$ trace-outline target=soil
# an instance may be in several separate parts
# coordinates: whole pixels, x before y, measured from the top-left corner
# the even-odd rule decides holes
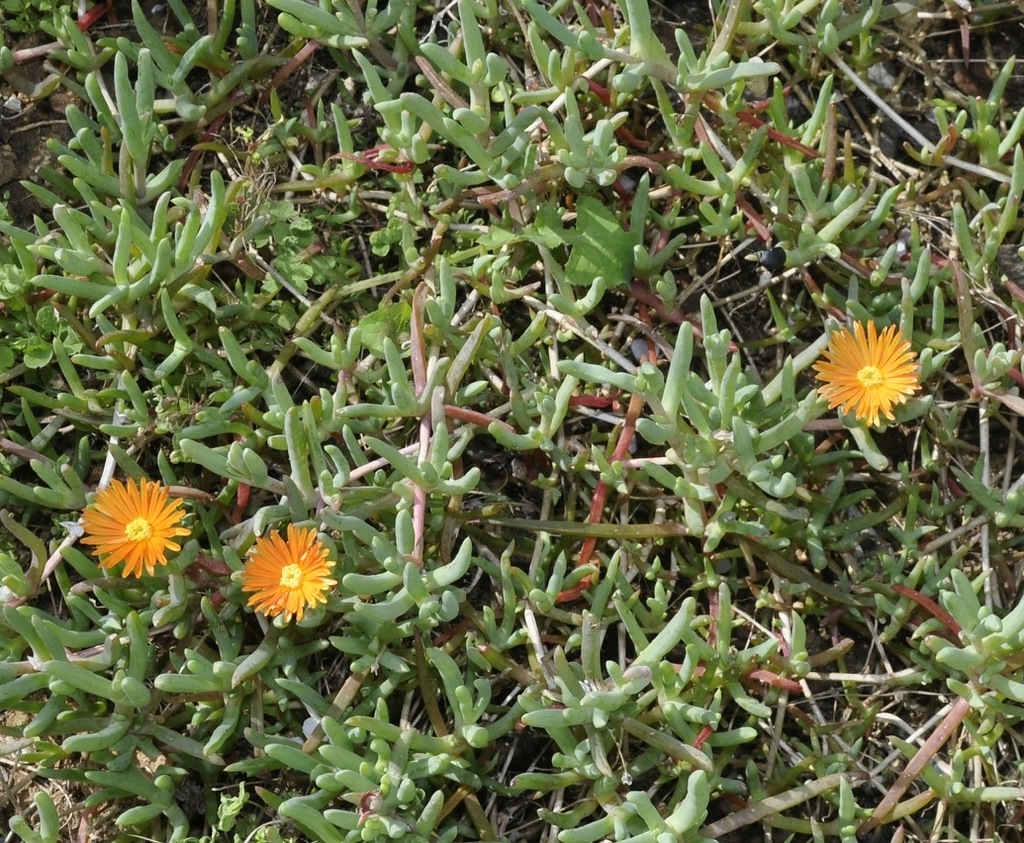
[[[67,143],[72,134],[64,115],[65,109],[78,98],[60,89],[46,98],[32,98],[33,91],[49,77],[40,60],[20,64],[15,72],[0,77],[0,196],[6,203],[16,226],[30,228],[33,215],[44,210],[40,202],[21,182],[38,182],[40,170],[45,166],[54,166],[57,159],[48,146],[51,141]],[[39,37],[25,38],[8,45],[16,54],[44,44]]]

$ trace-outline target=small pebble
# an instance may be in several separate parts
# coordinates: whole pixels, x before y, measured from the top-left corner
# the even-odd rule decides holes
[[[23,108],[23,103],[18,97],[11,95],[5,100],[0,108],[2,115],[5,119],[13,119],[20,115]]]
[[[876,63],[869,67],[866,74],[869,81],[877,88],[884,90],[890,90],[895,87],[897,79],[889,70],[884,63]]]
[[[910,252],[912,234],[910,228],[903,228],[898,232],[895,243],[897,259],[903,260]]]
[[[645,359],[648,353],[648,344],[646,339],[642,337],[636,337],[631,344],[631,354],[638,363]]]

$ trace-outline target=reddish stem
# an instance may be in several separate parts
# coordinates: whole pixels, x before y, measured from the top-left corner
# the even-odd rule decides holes
[[[515,429],[512,425],[502,420],[494,418],[483,413],[473,410],[445,403],[444,408],[445,416],[454,419],[486,428],[491,424],[497,424],[509,431],[514,433]]]
[[[965,698],[959,697],[943,720],[911,760],[875,810],[870,818],[859,827],[857,834],[862,835],[872,830],[883,823],[897,805],[902,796],[917,778],[926,765],[930,763],[939,750],[950,738],[970,711],[970,704]]]
[[[81,32],[86,32],[94,23],[107,14],[110,9],[110,3],[100,3],[84,12],[78,19],[76,23]]]
[[[768,137],[780,144],[801,153],[808,158],[815,159],[820,157],[817,151],[812,149],[777,130],[769,126],[767,130]],[[740,121],[756,129],[766,125],[762,120],[747,111],[738,111],[736,115]]]
[[[644,400],[641,395],[633,395],[630,400],[625,420],[610,462],[622,461],[629,452],[629,448],[634,436],[635,425],[643,406]],[[588,523],[595,524],[600,522],[610,487],[603,480],[599,480],[591,500]],[[591,576],[587,575],[573,588],[560,593],[556,599],[557,603],[570,602],[579,598],[591,585]],[[588,564],[596,546],[597,538],[591,535],[584,540],[577,562],[577,567]]]
[[[754,210],[745,197],[741,195],[737,195],[736,200],[736,204],[743,214],[751,228],[753,228],[761,240],[766,244],[770,242],[772,238],[769,230],[764,223],[760,214]]]
[[[269,99],[270,92],[280,87],[288,77],[294,73],[302,64],[312,57],[320,46],[319,42],[312,40],[306,42],[300,50],[284,65],[279,69],[272,79],[269,85],[261,94],[260,101],[265,102]]]
[[[410,174],[415,168],[415,164],[410,161],[387,162],[378,160],[381,151],[390,150],[389,146],[378,146],[363,153],[355,154],[343,152],[335,153],[340,157],[354,161],[375,170],[380,170],[400,174]]]
[[[894,584],[890,587],[897,593],[915,602],[948,628],[949,634],[944,636],[959,647],[961,643],[959,637],[963,629],[952,615],[930,598],[915,590],[900,584]]]
[[[760,668],[751,670],[742,679],[761,682],[780,689],[793,693],[802,693],[802,687],[799,682],[779,675],[766,669]]]
[[[605,409],[619,407],[619,396],[616,391],[616,394],[607,396],[581,395],[569,397],[569,407],[584,407]]]

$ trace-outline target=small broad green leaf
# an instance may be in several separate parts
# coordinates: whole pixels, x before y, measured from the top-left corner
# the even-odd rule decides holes
[[[50,364],[53,358],[53,350],[51,344],[40,338],[30,338],[26,344],[23,356],[23,360],[26,366],[31,369],[40,369]]]
[[[236,796],[222,795],[218,810],[217,829],[221,831],[231,831],[235,824],[237,817],[249,800],[249,796],[245,790],[244,780],[239,787],[239,792]]]
[[[625,231],[613,213],[594,197],[581,197],[577,203],[577,218],[575,231],[566,237],[573,247],[566,267],[566,278],[570,283],[578,285],[591,285],[597,276],[603,277],[605,289],[627,283],[633,274],[633,248],[641,242],[639,233]]]
[[[408,331],[411,312],[411,307],[406,301],[383,306],[361,320],[360,327],[362,338],[366,348],[379,357],[384,355],[384,340],[388,337],[395,338]]]

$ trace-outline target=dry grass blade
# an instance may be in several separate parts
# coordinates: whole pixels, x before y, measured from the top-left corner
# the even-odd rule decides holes
[[[834,790],[844,781],[851,784],[863,779],[864,775],[856,773],[835,773],[776,795],[766,797],[762,800],[723,819],[708,825],[700,830],[700,836],[709,839],[716,839],[736,830],[783,812],[811,799]]]
[[[942,721],[921,747],[888,791],[869,819],[864,822],[858,830],[858,834],[866,834],[883,823],[898,803],[901,797],[916,780],[925,766],[933,761],[937,752],[945,745],[970,711],[970,704],[965,698],[958,698]]]

